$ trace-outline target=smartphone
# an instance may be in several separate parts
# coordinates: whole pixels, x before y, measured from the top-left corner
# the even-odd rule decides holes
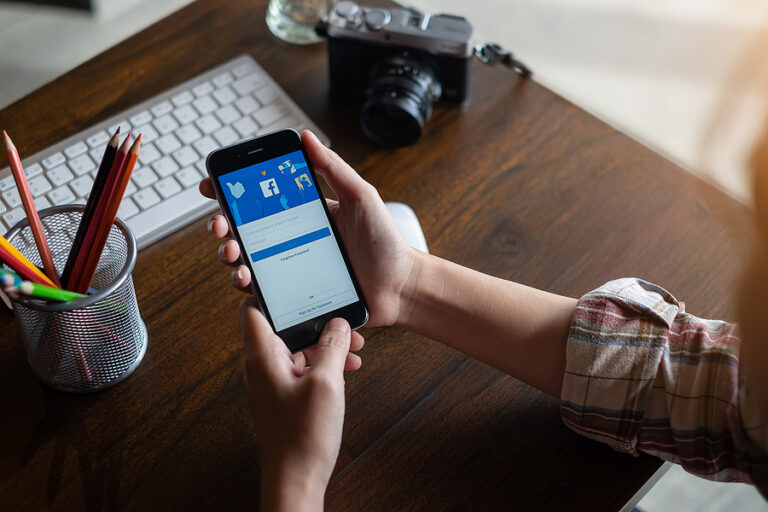
[[[207,157],[206,166],[214,186],[220,206],[240,247],[242,260],[250,270],[253,294],[258,298],[262,310],[275,332],[293,353],[315,343],[326,323],[333,317],[345,318],[353,330],[361,327],[368,321],[368,313],[362,292],[329,211],[315,174],[298,133],[293,130],[282,130],[216,150]]]

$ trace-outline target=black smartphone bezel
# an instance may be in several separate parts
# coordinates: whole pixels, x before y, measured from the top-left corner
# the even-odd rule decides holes
[[[244,245],[232,219],[232,215],[217,177],[252,165],[300,150],[307,164],[308,169],[315,184],[319,184],[316,174],[299,135],[295,130],[287,129],[267,134],[216,150],[209,154],[206,160],[206,167],[214,187],[220,207],[228,221],[232,234],[240,247],[241,254],[246,254]],[[368,312],[362,291],[343,242],[334,223],[321,188],[316,186],[326,216],[333,232],[359,300],[353,303],[279,331],[275,327],[249,259],[241,256],[241,261],[246,265],[251,273],[251,288],[273,330],[284,342],[293,353],[316,343],[325,324],[332,318],[339,317],[346,319],[353,330],[361,327],[368,321]]]

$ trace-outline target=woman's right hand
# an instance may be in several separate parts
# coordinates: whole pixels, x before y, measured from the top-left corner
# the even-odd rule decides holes
[[[369,310],[369,326],[385,326],[392,325],[402,318],[408,307],[409,285],[418,274],[416,252],[410,247],[395,223],[375,188],[366,181],[334,152],[325,146],[309,131],[305,130],[301,136],[310,160],[316,172],[322,176],[337,196],[339,201],[328,200],[329,208],[348,253],[356,275],[361,285]],[[232,275],[232,284],[243,291],[250,289],[250,271],[241,263],[239,247],[234,240],[227,240],[219,247],[219,257],[225,263],[236,267]],[[217,239],[230,236],[228,223],[221,214],[215,214],[209,222],[209,230]],[[208,198],[215,198],[215,192],[209,177],[200,183],[200,192]]]

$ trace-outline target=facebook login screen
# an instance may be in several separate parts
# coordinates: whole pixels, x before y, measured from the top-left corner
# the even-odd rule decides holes
[[[219,176],[219,181],[274,324],[276,330],[280,331],[309,319],[355,302],[359,299],[333,233],[325,214],[318,192],[301,150]]]

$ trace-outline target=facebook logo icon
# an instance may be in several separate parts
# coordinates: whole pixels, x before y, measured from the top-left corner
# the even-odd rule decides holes
[[[270,179],[260,182],[260,186],[262,190],[264,197],[269,197],[279,193],[279,190],[276,183],[275,179]]]

